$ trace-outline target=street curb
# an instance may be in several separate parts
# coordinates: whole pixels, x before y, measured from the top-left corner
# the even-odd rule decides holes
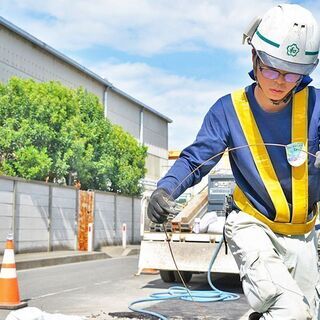
[[[88,261],[122,257],[127,256],[138,255],[140,252],[140,246],[129,246],[125,249],[120,246],[107,246],[100,248],[100,251],[89,252],[77,251],[60,251],[42,252],[38,252],[22,254],[17,254],[15,257],[16,270],[23,270],[35,268],[65,264]],[[0,269],[3,256],[0,255]]]
[[[23,270],[42,267],[73,263],[80,262],[95,260],[106,259],[110,258],[108,255],[102,252],[94,252],[96,253],[92,253],[77,255],[70,255],[55,257],[51,257],[34,259],[30,260],[16,261],[16,269],[19,270]]]
[[[140,249],[132,248],[128,248],[124,250],[122,254],[122,256],[126,256],[137,255],[140,253]]]

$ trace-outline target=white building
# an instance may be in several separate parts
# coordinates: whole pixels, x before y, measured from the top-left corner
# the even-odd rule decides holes
[[[108,81],[23,30],[1,17],[0,18],[0,81],[5,82],[13,76],[25,78],[31,78],[37,81],[43,81],[56,80],[71,88],[76,88],[81,86],[98,96],[101,102],[104,106],[106,117],[113,123],[120,125],[140,142],[148,147],[148,154],[146,162],[147,172],[145,182],[146,188],[153,188],[157,180],[163,175],[163,171],[167,169],[168,149],[168,125],[172,120],[127,94]]]

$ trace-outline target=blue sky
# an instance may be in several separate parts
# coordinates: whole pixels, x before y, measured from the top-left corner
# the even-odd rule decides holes
[[[250,80],[247,73],[251,68],[250,47],[242,44],[242,32],[256,15],[262,15],[265,11],[280,2],[271,0],[196,0],[90,0],[0,0],[0,15],[41,40],[107,79],[116,86],[144,103],[174,120],[169,127],[169,149],[180,149],[191,143],[194,139],[204,116],[213,103],[220,97],[235,89],[249,84]],[[301,4],[313,12],[316,18],[320,21],[320,1],[281,1]],[[313,73],[314,85],[319,86],[319,71]]]

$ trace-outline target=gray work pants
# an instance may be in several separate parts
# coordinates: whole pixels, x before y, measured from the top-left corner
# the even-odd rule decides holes
[[[317,238],[314,230],[305,235],[293,236],[280,235],[273,232],[268,226],[246,213],[233,211],[226,220],[225,229],[226,238],[230,249],[238,265],[244,293],[252,309],[263,314],[262,319],[268,320],[272,319],[295,320],[320,319],[319,304],[319,295],[320,291],[318,265]]]

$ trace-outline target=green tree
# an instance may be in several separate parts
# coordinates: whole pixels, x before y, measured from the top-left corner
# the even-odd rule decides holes
[[[146,148],[142,146],[129,134],[120,127],[111,124],[103,115],[103,108],[96,96],[81,88],[73,90],[65,87],[57,82],[38,83],[32,80],[25,80],[13,77],[7,84],[0,84],[0,174],[22,177],[28,179],[48,180],[52,182],[63,179],[67,181],[70,174],[76,173],[83,189],[89,188],[131,194],[138,194],[142,191],[139,182],[145,175],[145,168]]]

